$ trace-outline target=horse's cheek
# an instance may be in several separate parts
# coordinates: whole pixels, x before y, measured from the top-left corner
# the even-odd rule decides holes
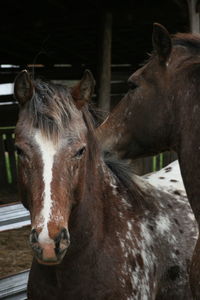
[[[32,179],[30,168],[24,162],[20,161],[18,163],[18,182],[19,194],[20,200],[26,209],[29,209],[30,203],[30,188],[27,188],[31,186],[32,186],[31,177]]]
[[[29,203],[28,199],[29,199],[28,195],[27,182],[28,182],[26,176],[21,176],[21,178],[19,182],[19,194],[20,200],[26,209],[29,209]]]

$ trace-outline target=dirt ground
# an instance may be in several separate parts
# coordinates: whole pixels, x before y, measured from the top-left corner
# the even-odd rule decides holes
[[[29,245],[29,240],[30,226],[28,226],[23,228],[1,232],[0,233],[0,278],[23,271],[30,268],[31,263],[32,259],[32,252]],[[9,188],[10,189],[4,189],[0,188],[0,205],[3,205],[19,201],[18,196],[17,190]]]
[[[29,239],[30,227],[29,226],[14,230],[3,232],[0,233],[0,277],[3,277],[29,269],[31,265],[32,257],[32,252],[29,245]]]

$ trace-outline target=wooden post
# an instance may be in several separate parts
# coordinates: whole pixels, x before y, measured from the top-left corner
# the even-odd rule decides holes
[[[193,33],[200,33],[200,23],[199,6],[199,1],[197,0],[187,0],[188,4],[189,13],[190,23],[190,31]]]
[[[100,63],[99,68],[99,79],[98,100],[98,105],[102,110],[106,112],[110,110],[110,102],[111,80],[111,54],[112,32],[112,14],[109,12],[105,12],[103,18],[103,23],[101,43],[101,50],[99,62]]]

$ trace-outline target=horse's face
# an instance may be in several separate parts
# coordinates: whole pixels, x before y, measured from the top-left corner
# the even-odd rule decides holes
[[[61,136],[55,144],[51,139],[45,138],[40,130],[32,130],[27,127],[24,129],[18,124],[16,128],[16,145],[18,149],[19,165],[19,178],[20,186],[24,193],[22,200],[31,213],[31,218],[32,232],[30,238],[31,245],[35,251],[37,256],[40,261],[56,263],[60,261],[64,255],[66,251],[70,241],[68,230],[68,221],[71,209],[75,202],[81,200],[74,197],[75,192],[79,188],[78,185],[83,181],[86,146],[86,128],[81,117],[79,118],[77,113],[77,117],[73,122],[71,129],[79,127],[79,131],[66,131],[66,136]]]
[[[32,229],[30,237],[30,242],[32,247],[39,262],[45,264],[58,264],[64,256],[70,243],[70,236],[68,230],[68,223],[71,210],[74,205],[81,200],[81,193],[87,154],[87,129],[80,109],[85,101],[83,94],[81,100],[70,104],[72,112],[68,125],[65,128],[56,138],[44,134],[44,128],[35,128],[27,117],[27,109],[29,98],[22,104],[18,122],[16,128],[16,146],[18,150],[19,162],[19,186],[21,194],[21,199],[25,207],[29,209],[31,216],[31,223]],[[19,101],[24,98],[20,95],[22,87],[28,85],[31,89],[31,82],[26,72],[16,79],[15,88],[15,93],[16,97]],[[76,98],[84,84],[84,82],[91,79],[86,78],[71,92],[75,94],[74,99]],[[84,90],[84,93],[88,92]]]
[[[132,74],[128,80],[130,88],[126,96],[127,98],[127,111],[131,112],[132,114],[128,121],[129,123],[125,125],[128,131],[132,133],[130,151],[133,157],[144,154],[153,154],[162,150],[161,147],[166,148],[168,147],[171,130],[171,126],[173,117],[172,102],[172,96],[170,99],[170,84],[173,71],[171,65],[172,58],[171,53],[172,46],[171,43],[171,39],[167,31],[160,25],[154,25],[153,39],[154,53],[148,62],[142,67]]]

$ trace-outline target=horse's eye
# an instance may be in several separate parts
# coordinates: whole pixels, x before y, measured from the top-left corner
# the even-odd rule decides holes
[[[15,145],[15,148],[18,156],[23,156],[24,155],[24,151],[19,147]]]
[[[139,85],[135,82],[130,80],[128,82],[129,89],[132,90],[136,89],[138,86]]]
[[[83,147],[77,151],[75,155],[73,156],[76,158],[80,158],[84,153],[86,149],[85,145],[84,147]]]

